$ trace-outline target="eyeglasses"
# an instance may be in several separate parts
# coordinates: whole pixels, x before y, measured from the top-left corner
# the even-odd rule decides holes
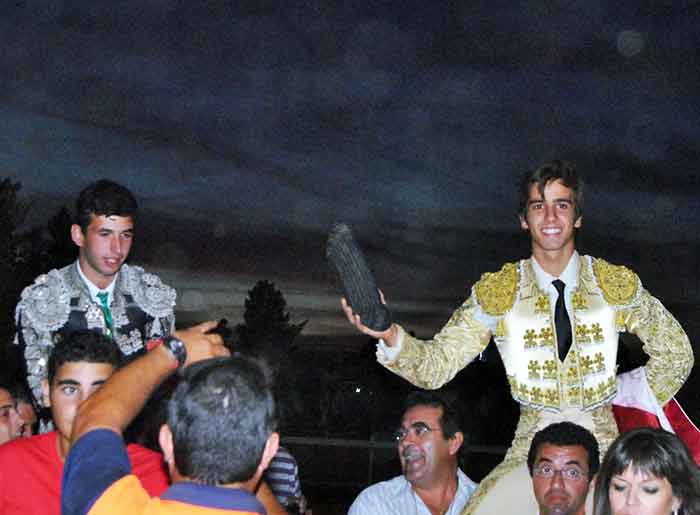
[[[394,432],[393,437],[397,442],[401,442],[412,432],[415,438],[422,438],[430,432],[435,431],[441,431],[441,428],[433,428],[429,427],[426,423],[422,422],[415,422],[407,428],[402,427],[398,429]]]
[[[533,475],[544,478],[549,479],[553,478],[557,473],[561,473],[563,480],[574,481],[578,481],[584,478],[584,472],[579,468],[574,466],[557,469],[551,465],[546,463],[533,468]]]

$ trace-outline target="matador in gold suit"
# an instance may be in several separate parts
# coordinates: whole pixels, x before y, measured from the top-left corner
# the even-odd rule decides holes
[[[484,350],[492,335],[502,358],[514,399],[520,404],[521,414],[513,442],[504,459],[482,482],[463,513],[495,513],[508,507],[503,504],[512,501],[519,513],[536,513],[525,508],[522,495],[534,503],[526,463],[527,453],[534,433],[552,422],[570,420],[586,427],[598,438],[602,454],[618,434],[610,403],[616,392],[616,358],[619,332],[629,332],[639,336],[649,357],[646,370],[650,386],[661,405],[671,399],[685,381],[693,365],[693,353],[686,335],[681,326],[659,301],[644,289],[637,275],[625,267],[612,265],[603,260],[573,253],[562,277],[569,276],[572,287],[567,296],[567,306],[572,313],[573,343],[563,363],[558,359],[549,278],[534,258],[504,265],[500,271],[486,274],[475,284],[469,297],[434,338],[427,342],[412,337],[399,326],[399,345],[390,348],[380,343],[377,358],[385,366],[417,386],[428,389],[440,388]],[[497,496],[487,495],[497,482],[507,477],[506,494]],[[513,494],[513,488],[524,487],[521,495]]]
[[[528,450],[535,432],[554,422],[571,421],[589,429],[598,440],[603,454],[618,434],[611,404],[617,392],[616,361],[619,332],[637,334],[649,359],[644,370],[652,393],[662,407],[682,386],[693,367],[693,352],[684,330],[662,304],[645,290],[635,272],[597,258],[579,255],[575,247],[575,233],[582,226],[583,182],[573,163],[555,159],[524,175],[520,185],[520,225],[531,237],[532,257],[504,265],[499,272],[485,274],[473,287],[471,295],[432,340],[421,342],[395,323],[382,332],[367,328],[344,299],[342,305],[349,322],[366,335],[379,339],[376,356],[381,364],[421,388],[434,389],[443,386],[485,349],[492,336],[503,361],[513,397],[520,405],[521,412],[514,439],[503,461],[483,480],[462,513],[483,515],[530,514],[539,512],[526,462]]]

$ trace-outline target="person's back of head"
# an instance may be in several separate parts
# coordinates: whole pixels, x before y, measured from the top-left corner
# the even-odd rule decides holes
[[[170,463],[174,481],[182,478],[210,485],[228,485],[248,482],[260,475],[277,449],[278,438],[275,432],[277,423],[274,400],[266,371],[255,361],[247,358],[237,357],[207,360],[188,367],[168,404],[167,425],[161,431],[160,440],[167,459],[169,455],[167,433],[171,433],[172,453],[174,463]],[[272,440],[274,448],[268,448]]]
[[[637,510],[641,511],[640,506],[646,506],[648,513],[676,513],[684,515],[700,515],[700,473],[687,447],[679,437],[662,429],[650,428],[639,428],[620,435],[609,448],[604,458],[596,481],[595,502],[595,514],[600,515],[621,514],[620,507],[637,506]],[[649,489],[654,489],[654,495],[649,494]]]

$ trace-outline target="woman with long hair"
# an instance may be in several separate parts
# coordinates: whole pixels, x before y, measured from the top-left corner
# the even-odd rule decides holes
[[[640,428],[620,435],[613,443],[606,454],[596,479],[594,506],[596,515],[700,515],[700,473],[684,443],[675,435],[660,429]]]

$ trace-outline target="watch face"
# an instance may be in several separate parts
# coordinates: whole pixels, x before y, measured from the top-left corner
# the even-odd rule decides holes
[[[182,341],[172,336],[167,339],[165,343],[168,348],[172,353],[177,360],[180,366],[184,365],[187,357],[186,347]]]

